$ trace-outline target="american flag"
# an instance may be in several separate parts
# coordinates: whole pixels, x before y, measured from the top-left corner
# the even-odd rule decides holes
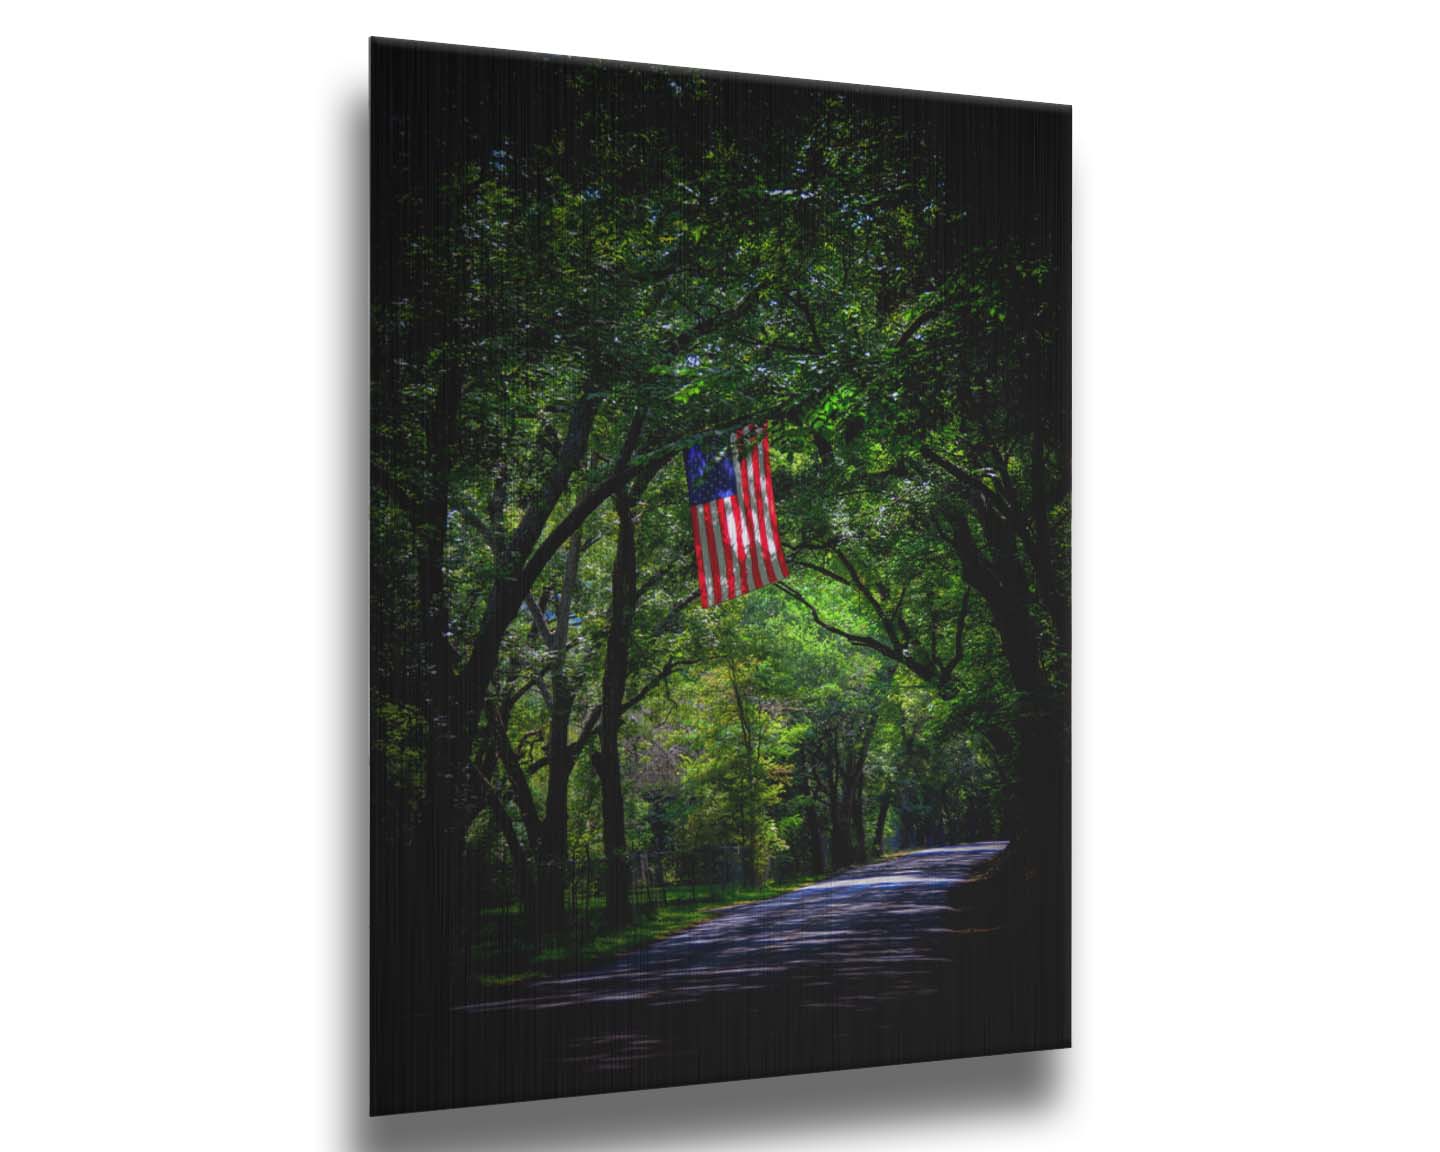
[[[750,424],[728,434],[717,433],[686,450],[685,459],[701,606],[708,607],[788,577],[789,572],[779,538],[770,468],[767,427]]]

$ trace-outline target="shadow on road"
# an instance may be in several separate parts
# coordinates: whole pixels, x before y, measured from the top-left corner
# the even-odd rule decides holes
[[[670,1008],[696,1004],[706,997],[762,992],[781,982],[800,980],[806,996],[802,1007],[826,1008],[852,1005],[860,989],[881,981],[885,999],[899,999],[930,990],[934,967],[948,962],[942,951],[945,938],[954,931],[950,890],[978,873],[1006,846],[1002,841],[958,847],[923,850],[880,863],[858,867],[825,881],[774,898],[728,908],[704,923],[583,973],[536,982],[501,1000],[466,1007],[469,1012],[545,1011],[612,1004]]]

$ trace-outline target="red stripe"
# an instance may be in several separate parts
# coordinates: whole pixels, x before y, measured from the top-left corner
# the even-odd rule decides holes
[[[718,502],[710,506],[711,516],[711,538],[713,546],[712,555],[716,570],[716,585],[720,600],[726,599],[724,572],[725,562],[724,557],[723,534],[721,528],[721,508]]]
[[[711,606],[718,603],[718,587],[714,578],[714,546],[709,533],[710,517],[710,504],[701,505],[701,531],[705,535],[702,543],[704,559],[706,560],[705,575],[706,582],[709,589]]]
[[[777,557],[783,577],[788,578],[789,573],[778,531],[778,523],[768,446],[768,424],[760,442],[764,465],[764,481],[766,488],[766,500],[769,510],[771,528]]]
[[[712,516],[713,503],[707,503],[704,507],[704,520],[711,568],[707,573],[707,578],[712,582],[712,604],[718,603],[723,597],[723,589],[719,577],[719,549],[714,529],[714,520]]]
[[[728,591],[728,599],[735,599],[734,558],[734,551],[730,536],[730,521],[731,513],[726,498],[721,498],[717,503],[716,511],[722,540],[724,564],[724,575]]]
[[[723,573],[723,547],[720,530],[720,512],[718,504],[712,503],[707,508],[711,547],[711,554],[718,602],[726,599]]]
[[[692,525],[696,563],[702,607],[709,607],[706,590],[706,583],[701,546],[699,515],[697,507],[691,504]]]

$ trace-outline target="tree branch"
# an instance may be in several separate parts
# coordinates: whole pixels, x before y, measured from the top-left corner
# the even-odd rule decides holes
[[[760,293],[760,286],[756,285],[746,292],[738,302],[730,308],[699,321],[690,329],[674,338],[671,343],[672,351],[677,355],[688,351],[695,346],[698,342],[724,325],[742,316],[756,301]]]
[[[854,587],[860,592],[870,606],[892,644],[898,650],[902,648],[903,642],[896,628],[880,602],[860,576],[857,569],[838,547],[833,547],[832,551],[848,574]]]
[[[693,666],[702,662],[697,658],[679,659],[670,657],[663,668],[652,677],[641,690],[624,702],[621,709],[622,715],[637,706],[649,695],[675,672],[683,668]]]
[[[666,661],[665,666],[650,679],[642,689],[623,703],[620,708],[620,715],[624,715],[640,703],[675,672],[682,668],[701,663],[698,659],[679,660],[672,658]],[[597,703],[588,710],[582,723],[580,732],[570,746],[571,758],[577,757],[598,729],[602,714],[602,708]],[[543,758],[533,765],[532,769],[544,762]]]
[[[800,593],[786,582],[781,581],[775,585],[809,610],[815,623],[824,630],[840,637],[858,646],[870,649],[892,660],[909,664],[902,653],[871,637],[849,632],[827,622],[821,618],[817,609]]]
[[[532,593],[527,592],[525,596],[525,602],[531,619],[532,629],[543,642],[547,648],[553,648],[553,634],[544,619],[544,609],[536,600]]]
[[[496,734],[496,749],[507,774],[516,803],[526,829],[527,837],[532,844],[537,843],[541,830],[541,821],[532,796],[528,780],[520,767],[518,755],[510,741],[508,733],[508,717],[497,707],[492,704],[490,711],[491,719],[491,731]]]
[[[961,607],[955,623],[955,637],[953,654],[951,660],[944,665],[942,671],[943,677],[948,680],[958,666],[963,656],[964,648],[964,634],[970,601],[971,588],[967,585],[963,594]]]
[[[923,326],[938,315],[940,310],[938,305],[930,308],[922,310],[901,334],[896,343],[897,350],[904,348]]]
[[[633,417],[617,461],[605,480],[582,495],[561,522],[545,537],[523,567],[522,584],[527,587],[533,584],[555,553],[600,505],[611,496],[620,484],[626,482],[640,470],[629,468],[629,462],[638,444],[647,413],[642,409]]]
[[[848,588],[852,587],[851,583],[844,577],[822,566],[803,560],[796,559],[791,555],[790,560],[791,566],[804,568],[815,572],[826,577],[836,583]]]

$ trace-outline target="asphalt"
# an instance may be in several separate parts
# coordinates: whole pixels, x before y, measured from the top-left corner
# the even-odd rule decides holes
[[[952,889],[974,877],[1007,846],[1002,840],[918,851],[856,868],[786,894],[725,909],[708,921],[582,973],[534,982],[514,997],[461,1008],[473,1012],[556,1009],[626,1003],[661,1008],[692,1005],[707,997],[761,991],[776,983],[802,979],[812,1001],[832,1007],[875,995],[870,989],[877,979],[885,981],[885,996],[899,999],[931,988],[935,971],[948,963],[942,943],[954,933]]]
[[[1034,1027],[1028,962],[1018,963],[986,926],[965,913],[964,886],[1007,846],[997,841],[923,850],[854,869],[784,895],[723,910],[706,922],[589,970],[521,985],[505,996],[457,1007],[444,1037],[446,1089],[432,1106],[528,1099],[1007,1051],[1049,1043]]]

